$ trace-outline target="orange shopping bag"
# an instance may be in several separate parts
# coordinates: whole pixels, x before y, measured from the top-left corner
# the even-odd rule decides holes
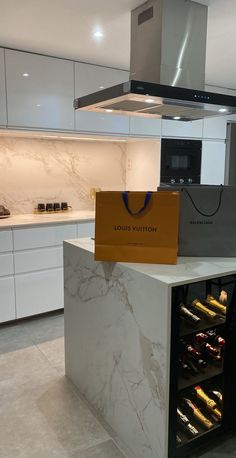
[[[129,262],[171,264],[176,264],[177,260],[178,240],[179,206],[179,192],[111,192],[97,192],[96,201],[95,242],[95,260],[105,261],[122,262]]]

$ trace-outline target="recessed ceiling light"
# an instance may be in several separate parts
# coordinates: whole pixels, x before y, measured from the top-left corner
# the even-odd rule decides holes
[[[113,112],[113,110],[111,109],[106,109],[105,111],[109,113]]]
[[[151,98],[149,98],[145,99],[145,102],[148,103],[154,103],[155,101],[155,100]]]
[[[106,87],[102,86],[99,86],[99,89],[104,89]]]
[[[36,104],[36,107],[41,107],[41,104]]]
[[[175,120],[180,120],[181,118],[182,117],[176,116],[172,118]]]
[[[24,77],[28,77],[30,75],[27,73],[23,73],[22,76]]]
[[[227,109],[223,108],[219,109],[218,111],[223,113],[229,111]]]
[[[103,32],[99,30],[98,30],[94,32],[93,35],[94,38],[99,39],[103,38],[104,36]]]

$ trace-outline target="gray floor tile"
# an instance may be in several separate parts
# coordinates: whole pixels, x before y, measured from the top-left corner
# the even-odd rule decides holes
[[[47,420],[40,411],[35,403],[29,400],[27,396],[20,397],[6,409],[1,411],[0,420],[0,458],[68,458],[68,454],[58,440],[57,436],[49,429]]]
[[[61,314],[43,317],[36,320],[34,319],[30,321],[26,321],[24,324],[24,328],[26,333],[32,340],[36,344],[38,344],[60,338],[64,336],[64,313],[59,313]]]
[[[13,325],[5,326],[0,328],[0,355],[32,346],[32,341],[30,337],[25,331],[22,325],[18,324],[19,325]]]
[[[82,452],[77,452],[70,457],[72,458],[125,458],[125,455],[123,455],[113,442],[114,441],[110,440],[108,441],[103,443],[95,447],[92,447]]]
[[[45,386],[49,386],[58,380],[58,372],[53,368],[45,357],[35,346],[31,346],[24,349],[19,349],[6,353],[0,355],[0,408],[1,410],[5,408],[20,397],[26,395],[33,400],[45,391]]]
[[[66,374],[65,373],[65,367],[64,346],[64,338],[62,337],[49,341],[43,342],[39,344],[37,344],[37,348],[43,353],[48,360],[51,365],[62,375]]]
[[[70,455],[76,451],[89,448],[109,439],[107,432],[104,429],[94,417],[84,402],[79,399],[71,387],[66,378],[61,378],[52,386],[38,399],[37,404],[39,410],[46,420],[51,431],[53,431],[60,443]]]

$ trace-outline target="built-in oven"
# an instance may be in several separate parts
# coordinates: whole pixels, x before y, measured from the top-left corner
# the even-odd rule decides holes
[[[162,139],[161,144],[161,184],[200,184],[202,149],[202,140],[169,139]]]

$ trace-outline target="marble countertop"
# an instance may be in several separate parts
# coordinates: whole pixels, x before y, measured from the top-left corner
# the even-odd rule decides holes
[[[49,213],[41,214],[30,214],[12,215],[8,218],[4,219],[0,219],[0,229],[6,229],[19,227],[41,225],[47,224],[74,223],[84,221],[90,221],[95,219],[95,211],[82,210],[80,211],[70,211],[62,213],[57,213],[47,214]]]
[[[221,258],[217,257],[213,258],[182,257],[178,257],[177,265],[171,265],[132,263],[117,263],[140,273],[153,278],[170,286],[175,286],[216,277],[223,275],[229,275],[236,272],[236,258]],[[66,243],[72,244],[76,248],[82,249],[89,252],[94,253],[94,241],[89,238],[82,239],[74,240]]]

